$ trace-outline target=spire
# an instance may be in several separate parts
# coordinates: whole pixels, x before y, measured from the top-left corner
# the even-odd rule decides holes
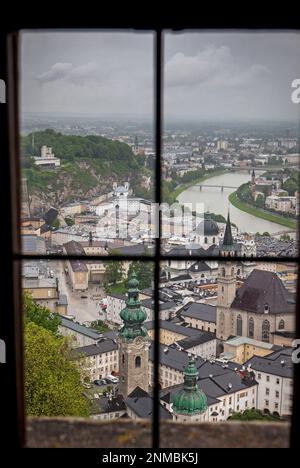
[[[231,226],[229,211],[228,209],[228,214],[225,231],[223,243],[223,247],[232,247],[233,245],[233,240]]]
[[[184,414],[192,416],[196,414],[200,414],[205,412],[207,408],[207,398],[203,391],[199,389],[197,383],[198,375],[198,371],[196,366],[194,357],[191,355],[189,355],[189,360],[187,365],[184,370],[184,384],[183,389],[176,394],[172,397],[173,411],[179,414]]]
[[[146,313],[141,307],[141,303],[139,299],[139,282],[137,278],[136,273],[131,273],[128,283],[128,291],[126,303],[126,307],[120,312],[120,316],[124,324],[120,331],[119,335],[126,340],[132,340],[138,336],[147,337],[148,335],[147,331],[144,327],[143,324],[147,317]]]

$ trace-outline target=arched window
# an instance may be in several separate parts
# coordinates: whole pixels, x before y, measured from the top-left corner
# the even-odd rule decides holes
[[[221,270],[221,276],[224,277],[225,277],[225,270],[224,266]]]
[[[280,320],[278,328],[280,330],[284,330],[285,328],[285,324],[284,320]]]
[[[267,320],[265,320],[262,325],[262,341],[267,342],[269,342],[270,336],[270,322]]]
[[[232,266],[231,271],[231,276],[234,276],[234,269]]]
[[[242,316],[240,315],[239,315],[237,317],[237,324],[236,331],[237,329],[236,333],[238,336],[242,336],[242,332],[243,324]]]
[[[136,356],[135,361],[135,366],[136,368],[140,368],[141,366],[141,358],[140,356]]]
[[[215,237],[213,237],[213,244],[215,244]]]
[[[237,271],[237,276],[240,276],[241,272],[241,270],[239,268]]]
[[[208,240],[206,236],[204,239],[204,243],[207,244]]]
[[[123,352],[122,357],[122,362],[124,365],[125,361],[125,356]]]
[[[249,319],[248,328],[248,337],[253,339],[254,337],[254,321],[252,317]]]

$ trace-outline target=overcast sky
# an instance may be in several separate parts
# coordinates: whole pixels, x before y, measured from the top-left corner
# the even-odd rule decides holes
[[[300,78],[300,35],[295,33],[234,33],[199,32],[195,33],[166,34],[165,49],[165,112],[168,117],[193,117],[197,119],[279,119],[298,119],[299,106],[291,103],[291,82],[296,78]],[[149,33],[68,33],[56,32],[40,33],[23,32],[22,37],[21,62],[21,95],[23,112],[34,112],[104,114],[122,114],[153,115],[153,35]]]

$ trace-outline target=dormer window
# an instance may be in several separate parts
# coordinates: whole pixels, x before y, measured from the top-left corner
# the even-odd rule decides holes
[[[269,308],[269,304],[267,303],[265,303],[264,308],[264,313],[267,314],[270,312]]]

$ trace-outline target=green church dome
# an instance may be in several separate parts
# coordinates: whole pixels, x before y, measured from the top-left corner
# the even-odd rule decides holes
[[[124,324],[119,334],[122,337],[127,340],[132,340],[139,336],[148,337],[148,333],[145,327],[142,326],[147,317],[145,310],[141,306],[139,299],[139,282],[134,272],[129,278],[128,285],[128,297],[126,301],[126,307],[120,312],[120,316]]]
[[[191,415],[204,413],[207,408],[207,398],[205,394],[202,390],[198,388],[197,382],[198,372],[196,367],[194,358],[190,356],[188,365],[185,369],[184,374],[184,388],[172,397],[172,401],[173,405],[173,409],[176,413],[181,414]]]
[[[132,274],[128,282],[128,285],[129,289],[138,289],[139,287],[139,282],[137,278],[136,273],[132,273]]]

